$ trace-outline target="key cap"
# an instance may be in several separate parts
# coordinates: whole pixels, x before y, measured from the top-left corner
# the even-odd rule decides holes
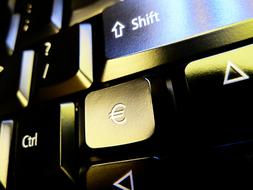
[[[34,64],[34,50],[26,50],[19,53],[14,56],[9,57],[8,62],[5,67],[1,67],[0,78],[0,87],[1,91],[0,98],[0,113],[3,114],[20,111],[19,110],[24,107],[27,107],[33,92],[32,74],[35,69]]]
[[[155,130],[155,125],[151,93],[148,79],[138,79],[115,86],[92,92],[85,98],[85,133],[87,145],[92,148],[98,148],[109,147],[133,143],[145,140],[151,137]]]
[[[215,55],[194,61],[188,64],[185,70],[186,79],[192,103],[192,110],[196,111],[196,116],[198,116],[199,121],[208,121],[205,128],[202,127],[202,131],[206,130],[205,134],[211,138],[209,142],[218,143],[229,143],[252,138],[253,130],[247,123],[251,118],[250,113],[246,107],[251,107],[253,104],[251,98],[253,94],[251,89],[252,81],[252,76],[253,66],[251,62],[251,53],[253,49],[252,44]],[[214,123],[222,120],[226,123],[218,126]],[[206,133],[210,132],[210,135],[206,134]]]
[[[161,176],[163,175],[160,161],[150,158],[146,157],[144,158],[139,158],[120,161],[111,162],[98,164],[95,164],[88,168],[86,175],[85,174],[85,170],[82,171],[81,180],[86,181],[87,187],[86,185],[87,190],[95,190],[102,189],[106,190],[113,189],[118,189],[122,190],[131,189],[131,190],[136,189],[154,189],[164,187],[163,185],[170,186],[170,183],[166,184],[164,180],[166,179]]]
[[[252,9],[250,0],[244,1],[234,1],[228,4],[222,2],[204,1],[190,1],[192,2],[185,1],[163,0],[156,2],[149,0],[142,1],[130,0],[119,3],[109,8],[103,12],[104,33],[105,41],[105,55],[107,59],[101,81],[106,81],[156,67],[157,66],[190,57],[196,54],[204,52],[219,47],[251,38],[253,33],[250,29],[252,24]],[[229,6],[229,11],[225,8]],[[190,46],[192,51],[188,51]],[[226,19],[223,15],[227,15]],[[198,15],[205,15],[200,17]]]
[[[15,29],[15,34],[9,34],[8,38],[11,39],[17,38],[10,43],[9,47],[12,52],[17,49],[17,50],[25,48],[30,45],[42,39],[58,32],[62,28],[63,22],[63,14],[64,0],[55,0],[53,1],[49,0],[41,2],[34,0],[20,0],[16,2],[15,8],[16,12],[15,15],[17,16],[13,19],[17,20],[12,22],[13,24],[10,31]]]
[[[22,115],[19,121],[19,126],[17,130],[16,157],[15,166],[16,164],[16,174],[15,182],[17,190],[25,187],[31,189],[42,189],[48,187],[48,186],[62,188],[68,188],[72,189],[74,180],[77,174],[77,159],[76,155],[77,151],[76,129],[75,110],[74,103],[70,102],[68,103],[63,103],[59,105],[41,106],[37,108],[31,109]]]
[[[72,0],[71,3],[70,8],[71,6],[71,16],[69,25],[72,26],[75,24],[80,23],[94,16],[99,14],[105,9],[121,1],[119,0],[109,0],[105,1],[99,0],[90,0],[86,1],[78,0]]]
[[[93,66],[92,33],[92,29],[90,24],[83,24],[77,25],[56,36],[45,41],[34,48],[37,56],[38,74],[36,77],[38,92],[38,99],[49,99],[66,95],[80,91],[89,88],[93,80]]]
[[[5,42],[6,44],[8,55],[12,55],[15,49],[16,49],[16,45],[18,37],[19,30],[21,23],[21,15],[18,13],[16,13],[12,15],[9,27],[8,34],[7,34]]]
[[[12,13],[14,13],[15,12],[16,0],[7,0],[8,2],[8,6]]]
[[[5,41],[8,31],[11,18],[11,10],[8,8],[7,1],[1,1],[0,7],[0,22],[1,26],[0,39],[0,60],[4,58],[8,55],[7,48],[5,42]]]
[[[8,176],[9,166],[10,157],[11,149],[12,138],[14,123],[13,125],[13,120],[4,120],[1,122],[0,131],[0,148],[1,152],[0,157],[0,170],[1,168],[0,177],[0,186],[1,188],[1,184],[5,190],[7,187]]]

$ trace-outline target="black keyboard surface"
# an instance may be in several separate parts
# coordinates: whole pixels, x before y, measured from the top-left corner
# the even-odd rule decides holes
[[[253,176],[253,135],[252,118],[253,96],[252,84],[253,70],[253,0],[156,0],[0,0],[0,186],[0,190],[42,189],[123,190],[172,189],[194,188],[196,189],[225,188],[251,189]]]

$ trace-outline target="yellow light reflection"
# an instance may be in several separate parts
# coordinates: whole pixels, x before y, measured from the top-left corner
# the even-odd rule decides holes
[[[227,73],[232,71],[228,71],[228,65],[232,65],[231,68],[233,70],[240,75],[244,75],[247,76],[253,73],[253,66],[252,62],[253,56],[252,51],[253,53],[253,45],[249,45],[244,47],[235,49],[227,52],[205,58],[192,62],[188,64],[185,70],[186,77],[190,80],[200,77],[206,77],[209,75],[218,74],[221,78],[221,85],[223,84],[224,78],[229,74]]]
[[[13,121],[11,120],[5,120],[7,121],[2,121],[0,128],[0,148],[1,152],[0,157],[0,181],[4,187],[5,189],[7,185],[8,170],[9,164],[9,159],[11,146],[11,142],[13,129]]]
[[[28,104],[30,97],[30,93],[32,80],[32,76],[34,60],[35,52],[32,50],[26,50],[28,51],[24,51],[23,54],[21,65],[20,81],[19,85],[19,89],[16,94],[23,107],[26,107]]]
[[[110,60],[107,61],[104,70],[101,80],[103,82],[107,81],[131,74],[135,73],[152,68],[153,68],[161,64],[162,63],[160,62],[165,63],[165,59],[164,61],[163,58],[162,52],[155,50],[151,50],[153,51],[148,51],[137,54]]]
[[[75,136],[75,107],[74,103],[65,103],[60,105],[60,153],[59,158],[60,156],[60,167],[63,172],[72,180],[73,180],[72,175],[74,160],[74,156]]]

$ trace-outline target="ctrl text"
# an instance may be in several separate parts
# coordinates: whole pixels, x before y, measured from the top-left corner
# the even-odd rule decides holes
[[[37,132],[33,135],[35,136],[25,135],[22,139],[22,147],[24,148],[28,148],[37,146],[38,137],[38,133]]]

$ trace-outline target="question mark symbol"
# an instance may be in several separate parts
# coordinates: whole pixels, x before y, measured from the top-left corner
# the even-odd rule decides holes
[[[49,54],[50,49],[51,47],[51,43],[49,42],[45,42],[44,45],[46,47],[45,50],[45,56],[48,56]]]

